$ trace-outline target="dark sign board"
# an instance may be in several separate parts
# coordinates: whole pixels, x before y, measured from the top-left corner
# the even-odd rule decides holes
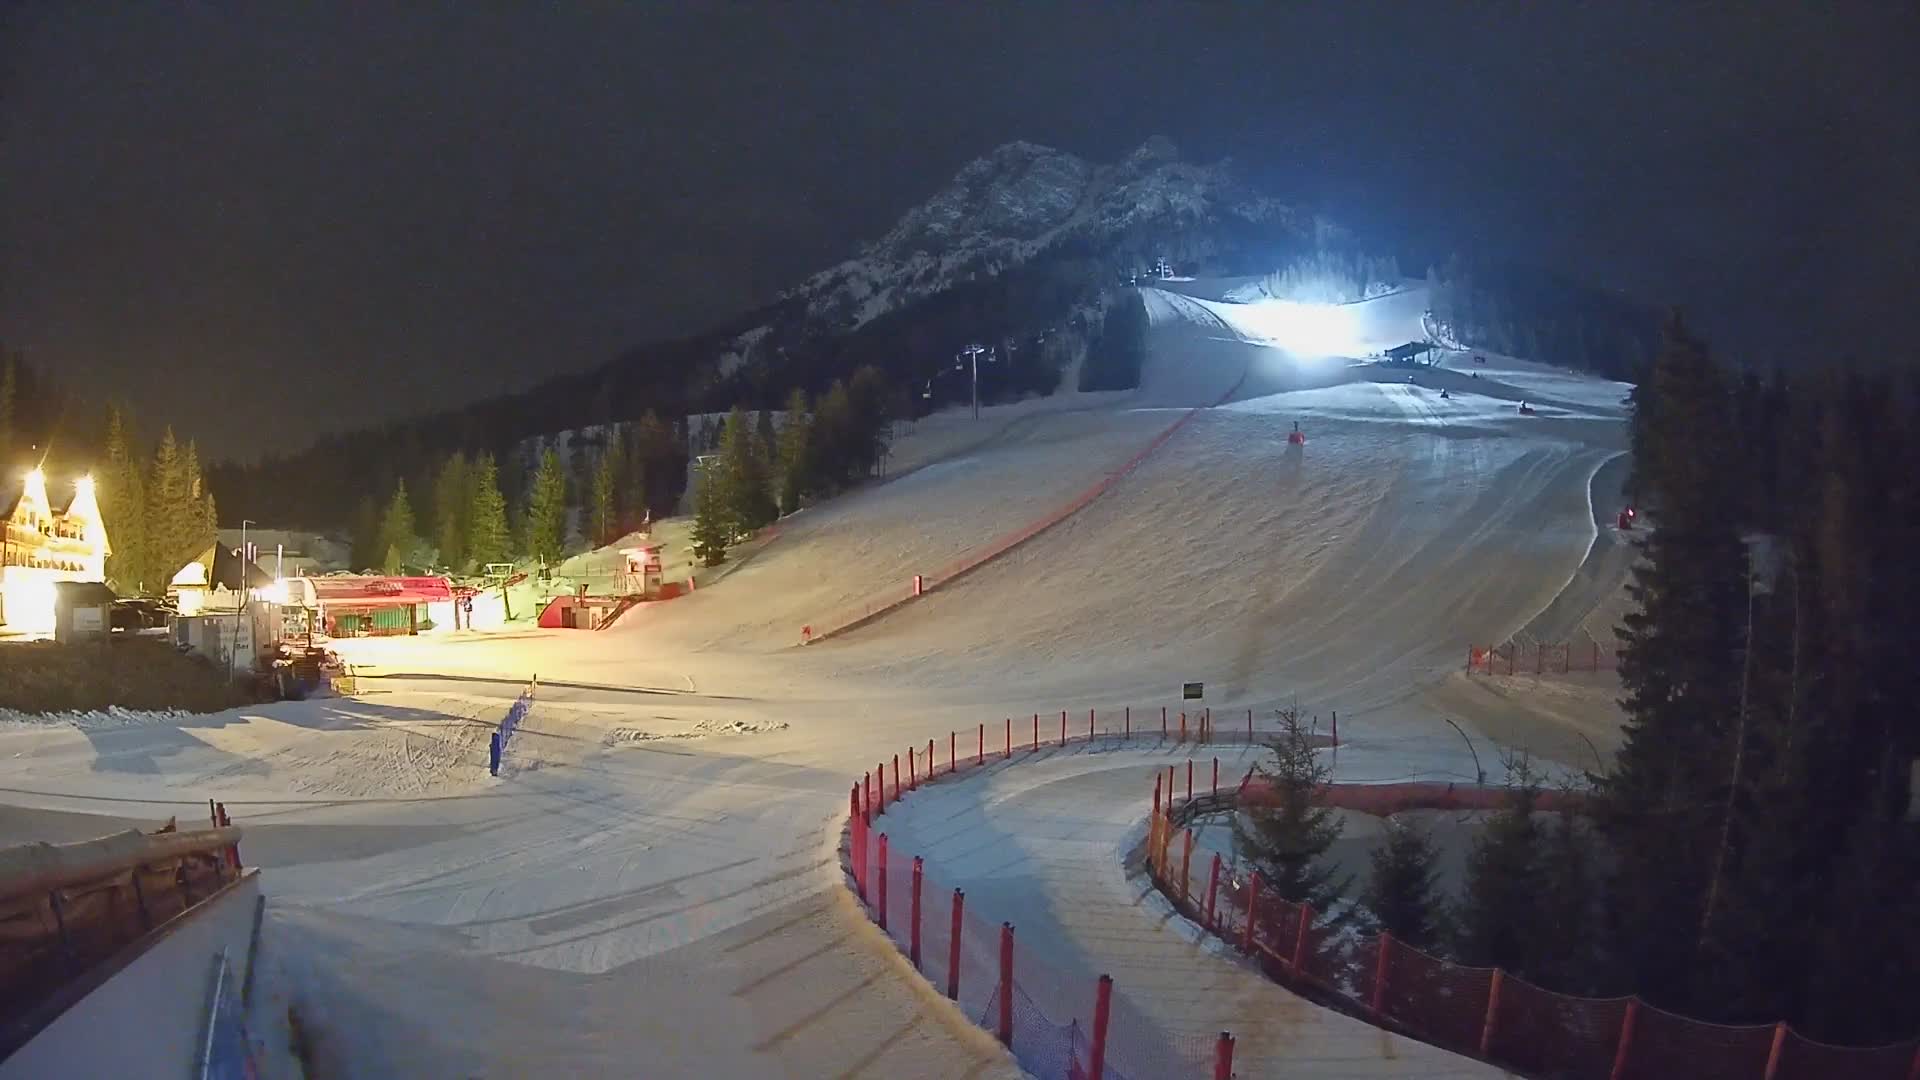
[[[1188,682],[1183,684],[1183,691],[1182,696],[1183,700],[1200,700],[1203,696],[1203,682]]]

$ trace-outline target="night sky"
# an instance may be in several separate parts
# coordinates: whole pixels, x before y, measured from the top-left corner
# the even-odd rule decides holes
[[[1907,340],[1920,248],[1920,17],[1914,4],[1830,4],[1446,4],[1434,3],[1131,7],[1116,5],[616,5],[420,4],[78,4],[10,7],[0,41],[0,339],[83,391],[124,395],[151,426],[167,420],[217,454],[294,447],[324,429],[460,402],[605,361],[625,346],[705,327],[854,252],[973,157],[1018,137],[1109,160],[1159,132],[1196,158],[1232,155],[1276,194],[1319,206],[1412,271],[1453,247],[1522,260],[1686,308],[1725,352],[1769,361],[1881,354]]]

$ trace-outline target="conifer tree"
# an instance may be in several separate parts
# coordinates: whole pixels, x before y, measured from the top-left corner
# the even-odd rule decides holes
[[[756,447],[756,440],[744,409],[736,407],[730,413],[722,435],[719,475],[724,508],[733,538],[745,537],[774,519],[778,513],[769,491],[769,480],[765,464]]]
[[[506,503],[499,487],[496,463],[491,453],[482,452],[469,470],[469,529],[466,539],[466,556],[476,564],[508,562],[510,544],[506,513]]]
[[[434,520],[436,543],[441,563],[456,572],[463,571],[468,561],[468,538],[472,508],[472,487],[467,460],[461,452],[455,452],[447,457],[437,475],[434,487]]]
[[[801,500],[807,489],[808,448],[812,423],[807,395],[803,389],[795,388],[789,395],[786,402],[787,422],[778,439],[776,464],[779,489],[778,510],[783,514],[791,514],[799,509]]]
[[[380,510],[371,495],[363,495],[357,504],[353,521],[351,556],[353,567],[356,571],[370,570],[380,565],[384,560],[385,552],[379,549],[381,518]]]
[[[1233,820],[1235,854],[1261,872],[1267,887],[1285,900],[1310,903],[1318,912],[1327,913],[1350,884],[1324,856],[1344,829],[1335,811],[1313,804],[1330,777],[1330,768],[1317,757],[1309,730],[1292,708],[1277,710],[1282,732],[1267,744],[1274,756],[1256,765],[1256,773],[1266,789],[1256,805],[1244,808]]]
[[[550,448],[543,454],[528,497],[526,520],[526,544],[529,555],[551,565],[559,561],[564,546],[567,514],[565,477],[557,450]]]
[[[773,464],[778,458],[778,440],[772,415],[768,410],[762,409],[757,413],[756,424],[756,452],[768,472],[772,472]]]
[[[203,549],[194,544],[199,530],[183,457],[172,430],[167,427],[157,447],[146,489],[146,520],[154,573],[163,588],[187,561],[200,555]]]
[[[1618,861],[1610,896],[1615,943],[1636,988],[1657,1000],[1682,1000],[1691,975],[1714,853],[1718,849],[1742,703],[1743,650],[1747,612],[1747,552],[1737,531],[1739,512],[1727,474],[1731,430],[1726,382],[1702,345],[1675,319],[1670,322],[1648,386],[1654,401],[1647,423],[1635,431],[1638,478],[1652,490],[1656,510],[1628,591],[1639,607],[1622,620],[1620,676],[1626,695],[1625,741],[1610,772],[1599,780],[1601,824]]]
[[[617,501],[619,482],[619,471],[625,456],[617,426],[612,431],[595,464],[591,486],[590,523],[591,543],[596,546],[610,543],[621,533]]]
[[[727,546],[731,538],[731,522],[719,464],[710,460],[700,466],[695,495],[695,519],[691,533],[692,551],[703,566],[717,566],[725,560]]]
[[[1477,966],[1496,966],[1523,976],[1533,976],[1540,929],[1535,898],[1541,881],[1539,823],[1534,814],[1539,790],[1524,766],[1516,769],[1510,783],[1508,804],[1485,823],[1468,856],[1462,902],[1456,916],[1455,952],[1462,963]]]
[[[97,482],[97,497],[112,550],[107,562],[107,575],[122,594],[139,595],[157,586],[151,579],[146,550],[146,508],[142,470],[134,448],[132,434],[121,410],[117,406],[110,409],[106,469]]]
[[[402,571],[418,543],[414,513],[408,496],[404,479],[397,481],[393,495],[389,502],[380,528],[378,545],[381,552],[381,568],[386,574],[396,574]]]
[[[1371,874],[1362,901],[1374,921],[1397,940],[1423,950],[1431,950],[1440,938],[1442,903],[1438,893],[1436,852],[1429,833],[1409,824],[1389,819],[1385,840],[1371,852]]]

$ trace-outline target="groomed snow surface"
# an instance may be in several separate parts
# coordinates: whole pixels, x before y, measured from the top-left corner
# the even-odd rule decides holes
[[[1513,359],[1456,357],[1418,374],[1274,348],[1258,324],[1196,282],[1146,294],[1156,323],[1141,391],[1055,398],[923,421],[896,446],[891,480],[801,512],[726,576],[677,601],[634,609],[607,631],[532,630],[344,642],[363,689],[356,698],[276,704],[202,717],[0,719],[0,834],[62,840],[227,804],[270,894],[256,1026],[282,1040],[288,1002],[336,1076],[1014,1076],[1014,1061],[922,983],[843,889],[836,848],[853,779],[911,744],[1060,708],[1153,715],[1195,679],[1219,717],[1288,704],[1341,722],[1343,773],[1375,779],[1473,772],[1469,748],[1441,717],[1460,723],[1497,779],[1497,743],[1579,767],[1614,739],[1605,684],[1538,694],[1521,680],[1458,677],[1467,645],[1581,624],[1613,601],[1625,564],[1601,529],[1626,388]],[[1192,943],[1120,868],[1121,840],[1143,820],[1153,758],[1068,754],[912,797],[899,810],[942,877],[972,882],[969,905],[986,919],[1013,919],[1068,983],[1111,972],[1131,1005],[1180,1032],[1234,1031],[1242,1076],[1479,1075],[1482,1067],[1325,1012]],[[956,582],[844,637],[801,649],[799,628],[1043,515],[1130,457],[1185,410],[1237,388],[1229,405],[1207,410],[1087,509]],[[1399,293],[1351,316],[1379,344],[1416,339],[1422,300]],[[497,779],[486,773],[486,736],[531,674],[541,689]]]

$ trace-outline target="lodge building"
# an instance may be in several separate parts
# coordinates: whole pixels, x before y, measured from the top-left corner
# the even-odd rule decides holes
[[[90,476],[73,481],[74,493],[64,509],[56,510],[49,499],[46,476],[36,467],[0,490],[0,607],[0,634],[47,633],[54,629],[56,582],[104,582],[104,561],[111,551]]]

